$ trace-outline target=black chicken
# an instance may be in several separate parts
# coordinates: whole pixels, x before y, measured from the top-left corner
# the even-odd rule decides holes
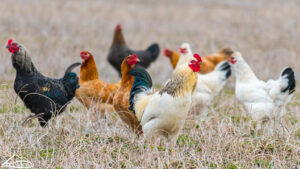
[[[159,45],[155,43],[155,44],[150,45],[146,50],[139,50],[135,51],[130,49],[126,44],[124,37],[123,37],[121,25],[120,24],[116,26],[112,45],[111,45],[109,53],[107,57],[107,58],[109,62],[118,72],[121,77],[121,64],[124,58],[125,58],[129,55],[134,54],[136,54],[140,60],[140,62],[136,64],[136,67],[140,67],[147,68],[150,66],[151,62],[154,62],[157,58],[160,52]]]
[[[64,111],[67,105],[72,99],[75,95],[75,90],[79,87],[77,73],[71,72],[74,68],[80,65],[80,63],[75,63],[69,66],[66,71],[63,78],[59,79],[55,79],[46,77],[39,72],[34,65],[31,60],[28,53],[25,48],[21,45],[9,39],[7,46],[10,53],[12,53],[12,62],[13,66],[16,70],[16,77],[14,83],[14,89],[17,94],[23,101],[26,107],[30,109],[35,115],[31,115],[26,118],[24,122],[30,119],[34,118],[38,118],[40,124],[43,128],[52,116],[56,116]]]

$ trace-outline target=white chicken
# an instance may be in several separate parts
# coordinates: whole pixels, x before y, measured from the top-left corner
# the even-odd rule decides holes
[[[177,64],[175,68],[176,70],[180,65],[185,64],[189,62],[194,59],[196,59],[193,56],[193,54],[189,43],[182,43],[179,49],[180,50],[180,54],[181,54]]]
[[[196,86],[198,73],[196,73],[200,68],[199,61],[193,60],[188,63],[183,64],[174,71],[171,77],[162,89],[154,93],[152,87],[152,80],[149,74],[144,69],[136,68],[130,71],[129,74],[135,77],[135,79],[130,95],[130,105],[129,109],[134,111],[138,119],[141,123],[143,131],[146,137],[158,135],[166,136],[173,146],[175,144],[179,133],[183,126],[191,105],[192,95]]]
[[[224,87],[227,81],[231,74],[230,64],[226,61],[222,61],[215,67],[214,71],[211,72],[206,74],[202,74],[198,73],[198,81],[196,89],[193,95],[193,105],[198,105],[211,106],[213,100],[220,92]],[[183,43],[180,48],[181,55],[178,62],[177,66],[188,62],[193,59],[194,59],[193,53],[188,43]]]
[[[236,78],[235,91],[237,99],[244,105],[247,111],[251,116],[253,120],[258,122],[257,128],[260,129],[261,127],[261,122],[266,119],[272,119],[276,120],[283,116],[285,109],[286,105],[291,99],[295,90],[295,79],[293,70],[289,67],[283,69],[278,79],[265,82],[257,78],[254,73],[239,52],[235,52],[230,58],[230,62],[232,66],[232,69]]]
[[[208,106],[212,106],[213,100],[221,91],[224,87],[227,82],[227,80],[230,76],[231,75],[231,71],[229,63],[226,61],[222,61],[215,67],[214,71],[211,72],[206,74],[199,74],[198,77],[198,81],[196,89],[193,96],[193,101],[197,104]]]

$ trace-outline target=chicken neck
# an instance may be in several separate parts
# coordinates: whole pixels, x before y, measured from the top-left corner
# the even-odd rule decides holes
[[[79,79],[80,79],[79,83],[81,84],[81,83],[89,81],[98,79],[99,78],[96,64],[94,58],[92,54],[90,54],[90,58],[84,61],[81,66],[80,70],[80,74]]]

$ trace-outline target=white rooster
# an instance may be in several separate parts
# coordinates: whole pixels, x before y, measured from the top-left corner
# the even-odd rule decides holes
[[[253,119],[253,120],[258,122],[257,128],[260,129],[261,127],[261,122],[266,119],[278,119],[284,115],[286,105],[291,99],[295,90],[295,79],[293,70],[289,67],[283,69],[279,76],[278,80],[270,80],[265,82],[257,78],[254,73],[239,52],[235,52],[230,58],[230,62],[234,73],[236,78],[236,82],[235,91],[237,99],[244,105],[246,109]]]
[[[148,72],[140,68],[136,68],[130,71],[129,74],[135,77],[129,100],[130,104],[129,109],[134,111],[138,119],[141,123],[143,132],[147,138],[156,135],[166,136],[173,145],[175,144],[179,133],[183,126],[191,105],[192,95],[195,89],[197,82],[197,77],[198,73],[196,73],[200,68],[200,61],[193,60],[188,63],[183,64],[174,71],[171,77],[162,89],[154,93],[152,87],[152,80]]]

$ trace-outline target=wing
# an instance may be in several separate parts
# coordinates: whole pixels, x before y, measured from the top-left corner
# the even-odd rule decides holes
[[[38,89],[41,91],[39,92],[46,96],[50,99],[52,100],[57,104],[62,105],[66,104],[69,100],[67,98],[67,93],[64,88],[62,83],[59,80],[55,79],[46,79],[48,80],[44,80],[41,85],[39,85]]]
[[[196,86],[202,86],[202,88],[206,87],[209,90],[205,92],[209,92],[215,95],[217,95],[223,88],[226,83],[228,78],[231,74],[231,72],[230,65],[225,61],[224,61],[220,63],[215,67],[214,71],[204,75],[203,74],[199,74],[198,77],[198,83],[200,83]]]
[[[236,90],[236,94],[240,101],[245,102],[253,103],[258,102],[273,102],[273,101],[270,97],[266,89],[266,85],[268,85],[263,81],[259,80],[248,83],[243,83],[237,84]]]

